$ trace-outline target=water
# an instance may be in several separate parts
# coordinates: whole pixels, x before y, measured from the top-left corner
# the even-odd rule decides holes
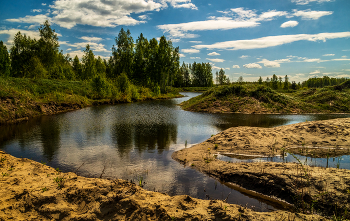
[[[99,177],[105,167],[104,177],[128,179],[138,183],[140,179],[145,182],[144,189],[159,191],[172,195],[186,194],[198,198],[225,199],[229,195],[227,202],[232,203],[253,206],[259,211],[271,211],[275,207],[233,190],[220,182],[193,169],[183,166],[171,158],[171,154],[175,151],[184,148],[187,140],[187,147],[204,141],[211,136],[231,127],[242,126],[272,127],[306,121],[321,120],[343,117],[350,117],[350,115],[257,115],[196,113],[181,110],[178,104],[192,97],[199,95],[199,93],[182,93],[188,97],[169,100],[152,101],[127,104],[109,105],[85,108],[80,110],[52,116],[45,116],[15,125],[0,126],[0,148],[13,156],[29,158],[39,162],[44,162],[48,165],[66,171],[75,171],[80,167],[77,174],[89,177]]]
[[[290,162],[299,163],[297,159],[294,157],[298,158],[303,165],[315,166],[319,167],[332,168],[346,169],[350,169],[350,155],[346,155],[337,157],[322,158],[318,158],[308,157],[296,154],[294,154],[295,157],[287,153],[285,157],[279,156],[269,157],[265,157],[250,159],[240,159],[236,158],[232,155],[233,156],[229,156],[218,154],[217,155],[217,159],[220,160],[233,163],[239,163],[246,162],[244,163],[257,162]]]

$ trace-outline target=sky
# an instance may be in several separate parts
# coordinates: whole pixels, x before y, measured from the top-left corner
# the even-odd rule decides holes
[[[60,46],[64,53],[69,53],[71,57],[77,55],[81,58],[88,43],[96,55],[105,58],[111,57],[111,49],[121,28],[129,29],[135,42],[141,32],[147,39],[158,38],[163,35],[172,40],[174,46],[180,46],[181,63],[210,62],[214,73],[222,67],[231,81],[236,81],[241,75],[245,81],[257,81],[260,75],[264,80],[274,74],[283,77],[288,74],[290,81],[300,82],[312,77],[350,77],[350,0],[344,0],[192,0],[58,0],[50,1],[28,0],[0,1],[0,39],[10,48],[13,42],[13,37],[18,31],[34,38],[39,38],[38,27],[48,19],[58,35]]]

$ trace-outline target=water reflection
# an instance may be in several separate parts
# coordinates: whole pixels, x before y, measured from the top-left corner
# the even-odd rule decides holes
[[[248,197],[191,168],[185,168],[170,158],[174,151],[184,148],[186,142],[190,146],[208,139],[212,134],[216,134],[230,127],[243,126],[272,127],[300,122],[341,117],[350,117],[350,115],[257,115],[196,113],[181,110],[178,104],[191,97],[198,95],[198,93],[185,93],[188,97],[170,100],[150,101],[138,103],[91,107],[76,111],[52,116],[45,116],[15,125],[0,126],[0,148],[17,157],[31,158],[39,162],[43,161],[56,168],[58,167],[64,171],[74,171],[82,165],[78,173],[85,176],[100,176],[102,169],[106,167],[105,176],[132,180],[137,181],[142,178],[146,183],[144,188],[164,192],[171,195],[180,194],[186,194],[199,198],[225,199],[230,192],[233,192],[228,199],[229,203],[247,204],[260,208],[265,211],[273,208],[269,205]]]

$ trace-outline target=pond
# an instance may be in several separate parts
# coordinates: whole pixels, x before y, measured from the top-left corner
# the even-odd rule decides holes
[[[273,127],[307,121],[322,120],[343,117],[350,117],[350,115],[255,115],[233,114],[214,114],[183,111],[177,104],[201,93],[183,93],[186,97],[168,100],[161,100],[124,104],[88,107],[80,110],[51,116],[43,116],[29,121],[14,125],[0,126],[0,149],[16,157],[25,157],[48,165],[66,172],[71,171],[86,177],[99,177],[104,170],[103,178],[118,178],[131,180],[136,183],[142,180],[145,189],[175,195],[185,194],[202,199],[227,199],[227,202],[253,207],[258,211],[265,211],[274,210],[275,206],[256,199],[234,190],[214,179],[188,167],[183,166],[170,157],[173,152],[200,142],[204,141],[213,135],[231,127],[242,126]]]

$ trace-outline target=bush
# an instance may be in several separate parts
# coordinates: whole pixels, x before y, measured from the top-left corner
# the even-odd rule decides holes
[[[130,82],[126,74],[125,73],[121,73],[121,74],[122,75],[118,76],[117,81],[117,85],[120,91],[123,93],[127,92],[129,88],[130,84]]]
[[[91,85],[94,92],[96,93],[95,98],[105,98],[109,96],[110,94],[110,87],[107,81],[107,79],[99,75],[93,77],[91,81]]]

